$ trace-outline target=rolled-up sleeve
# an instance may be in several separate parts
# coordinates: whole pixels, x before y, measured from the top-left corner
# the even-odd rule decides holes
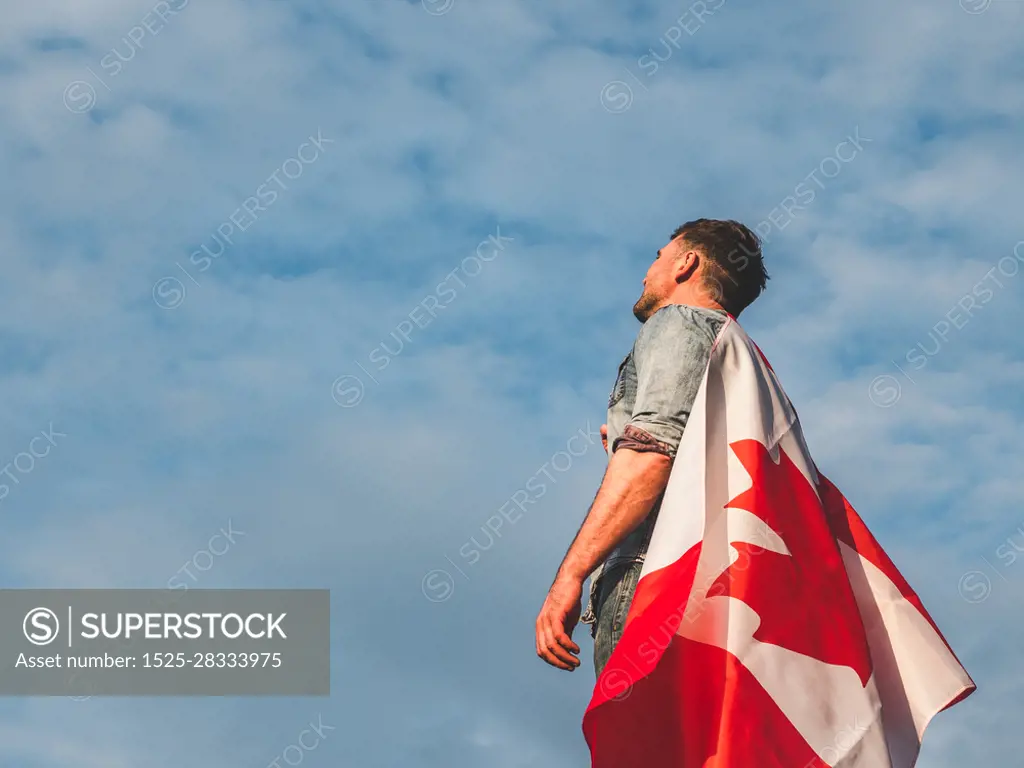
[[[683,305],[669,305],[659,310],[644,323],[634,344],[633,355],[637,373],[637,392],[633,412],[620,437],[615,440],[612,451],[625,448],[641,452],[656,452],[674,458],[708,364],[714,338],[706,327],[695,320],[693,310]]]

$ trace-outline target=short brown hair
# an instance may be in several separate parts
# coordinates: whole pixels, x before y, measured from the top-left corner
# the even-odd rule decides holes
[[[744,225],[734,220],[715,220],[703,218],[684,223],[672,233],[671,240],[681,236],[686,244],[701,251],[705,257],[702,272],[703,286],[715,295],[716,300],[728,311],[737,316],[762,293],[769,278],[764,266],[760,240],[756,234]]]

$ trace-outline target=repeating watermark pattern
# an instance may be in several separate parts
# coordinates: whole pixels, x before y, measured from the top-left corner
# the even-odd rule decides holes
[[[315,724],[312,719],[307,726],[300,732],[294,744],[289,744],[268,764],[266,768],[282,768],[282,764],[290,766],[297,766],[301,764],[308,754],[316,750],[328,737],[328,732],[336,730],[336,727],[324,723],[323,714],[318,713]]]
[[[68,437],[65,433],[56,431],[51,421],[48,428],[32,438],[27,445],[28,450],[19,452],[0,471],[0,475],[4,475],[10,482],[0,482],[0,503],[8,497],[13,487],[20,486],[25,477],[34,471],[37,461],[47,457],[56,445],[58,437]]]
[[[474,254],[462,259],[459,266],[448,273],[442,281],[401,320],[391,332],[389,341],[382,341],[367,354],[366,361],[378,375],[413,342],[414,329],[425,330],[438,318],[437,311],[446,309],[459,296],[459,289],[465,289],[468,285],[460,276],[474,278],[480,275],[486,263],[494,261],[497,257],[514,238],[501,235],[500,227],[496,227],[496,233],[479,243]],[[354,407],[362,402],[366,389],[365,383],[359,375],[344,374],[333,381],[331,392],[335,403],[344,409]],[[352,359],[354,363],[371,382],[379,384],[378,378],[358,359]]]
[[[994,2],[1020,2],[1023,0],[959,0],[960,7],[967,13],[973,15],[981,14],[988,10]]]
[[[167,582],[166,590],[161,591],[162,596],[159,607],[163,610],[174,609],[180,602],[182,595],[199,582],[202,574],[209,572],[213,567],[215,560],[227,554],[237,543],[236,538],[247,536],[244,531],[233,529],[233,521],[230,517],[225,527],[221,527],[208,541],[205,547],[198,549]],[[130,638],[118,643],[122,652],[127,652],[136,648],[138,644],[137,639]],[[76,690],[90,685],[90,680],[78,680],[76,684]],[[91,694],[82,696],[71,696],[71,700],[84,701],[91,699]]]
[[[23,620],[23,632],[27,640],[37,646],[46,646],[55,640],[59,633],[60,621],[55,612],[45,607],[36,607],[27,613]]]
[[[636,62],[637,69],[648,79],[654,76],[663,64],[671,59],[675,51],[680,50],[684,32],[691,38],[708,22],[706,21],[725,5],[726,0],[695,0],[666,30],[659,38],[658,45],[639,57]],[[612,80],[605,84],[600,91],[600,101],[605,110],[614,114],[624,112],[630,108],[634,101],[634,91],[629,81],[635,82],[643,91],[649,90],[644,82],[629,66],[624,69],[631,80]]]
[[[594,444],[601,445],[600,431],[594,431],[588,419],[586,426],[581,428],[566,441],[565,449],[557,451],[518,489],[480,527],[480,541],[475,533],[457,550],[461,566],[446,553],[444,557],[450,566],[468,581],[469,577],[463,567],[470,568],[480,562],[484,554],[493,548],[506,524],[510,527],[522,520],[527,513],[527,507],[536,504],[547,492],[549,485],[558,484],[557,475],[564,474],[572,468],[575,459],[584,456]],[[442,567],[428,572],[421,581],[421,589],[427,600],[438,603],[447,601],[455,592],[455,580],[450,571]]]
[[[189,0],[159,0],[143,18],[129,30],[119,43],[100,59],[99,67],[106,75],[108,79],[116,78],[146,45],[163,31],[173,19],[179,13],[188,5]],[[113,91],[107,81],[91,68],[86,67],[91,76],[90,80],[78,79],[69,83],[64,90],[63,101],[66,108],[75,114],[83,114],[92,110],[97,102],[97,92],[95,84],[99,84],[109,92]],[[122,43],[126,53],[121,53]]]
[[[749,569],[757,557],[770,549],[757,545],[749,544],[741,549],[737,549],[737,557],[728,568],[720,572],[709,571],[705,575],[703,583],[691,589],[674,608],[636,647],[636,659],[620,652],[616,657],[616,663],[627,662],[642,675],[646,674],[636,661],[642,661],[648,666],[659,658],[674,640],[683,621],[691,625],[705,612],[711,599],[730,595],[730,587],[734,579]],[[602,691],[610,700],[621,701],[628,698],[632,690],[629,681],[630,676],[622,669],[610,668],[599,678]],[[762,521],[763,528],[756,538],[767,541],[776,534]]]
[[[854,161],[864,150],[864,144],[873,143],[873,139],[861,135],[857,125],[852,133],[837,144],[833,152],[825,156],[807,176],[768,213],[767,217],[753,228],[765,245],[770,242],[769,235],[775,230],[782,231],[798,217],[798,212],[806,210],[815,200],[820,192],[824,191],[830,181],[840,175],[844,166]]]
[[[456,0],[421,0],[422,6],[427,13],[437,16],[443,15],[449,12],[454,6]]]
[[[998,569],[987,557],[981,557],[990,570],[1005,582],[1009,581],[1002,571],[1014,565],[1020,555],[1024,555],[1024,523],[1003,542],[997,546],[994,552],[995,556],[1002,564],[1002,570]],[[960,578],[958,584],[958,592],[965,601],[974,604],[982,603],[990,597],[993,588],[990,576],[984,570],[974,569],[963,574]],[[1019,536],[1019,541],[1014,539]]]
[[[225,528],[221,527],[218,532],[211,536],[205,547],[197,550],[167,582],[167,590],[187,590],[198,583],[202,574],[210,571],[213,567],[216,560],[225,555],[237,544],[237,538],[247,536],[244,531],[237,530],[232,527],[232,520],[230,517]]]
[[[690,595],[685,595],[682,600],[665,619],[652,629],[648,636],[636,646],[637,656],[647,664],[656,661],[672,642],[677,633],[677,628],[686,615]],[[614,657],[616,666],[607,668],[600,677],[600,687],[603,694],[612,701],[623,701],[629,698],[632,691],[629,674],[619,666],[627,662],[642,676],[646,674],[631,654],[627,654],[620,648]]]
[[[211,245],[204,243],[190,254],[189,262],[194,268],[191,273],[179,261],[175,264],[195,287],[202,287],[193,273],[199,274],[208,271],[215,260],[222,256],[235,242],[232,237],[249,229],[290,187],[280,176],[290,181],[298,180],[303,174],[306,166],[314,164],[326,151],[327,145],[333,144],[336,140],[324,137],[322,129],[318,127],[316,134],[300,144],[294,157],[290,157],[277,167],[256,189],[253,195],[246,198],[210,235]],[[157,306],[163,309],[177,309],[186,299],[186,286],[182,280],[174,276],[166,276],[157,280],[152,288],[152,295]]]
[[[837,145],[832,154],[825,157],[793,190],[793,194],[785,196],[754,229],[760,242],[759,248],[770,241],[768,236],[774,227],[782,232],[797,216],[797,211],[806,210],[817,197],[818,192],[808,183],[813,180],[820,191],[827,186],[818,176],[819,171],[825,179],[832,179],[839,175],[843,166],[839,164],[852,162],[864,149],[863,145],[874,140],[860,135],[857,125],[852,134]],[[757,256],[758,252],[748,250],[741,244],[725,257],[740,273],[750,264],[750,258]],[[728,294],[719,278],[709,274],[704,276],[704,288],[715,302],[722,303]],[[732,270],[725,270],[724,275],[738,288],[739,284]],[[853,154],[842,151],[848,144]]]
[[[999,276],[1008,279],[1016,277],[1024,263],[1024,239],[1015,245],[1011,255],[1004,256],[966,293],[929,329],[927,342],[921,340],[908,349],[903,357],[907,366],[919,371],[926,367],[931,359],[940,353],[951,341],[950,334],[964,329],[979,310],[993,300],[997,292],[1005,288],[1006,284]],[[871,381],[868,388],[869,399],[877,406],[887,408],[894,406],[901,398],[903,389],[900,379],[891,374],[881,374]],[[905,379],[912,384],[917,383],[898,362],[891,360],[893,365]]]
[[[708,572],[700,589],[693,589],[684,604],[680,606],[683,620],[692,625],[706,610],[711,599],[731,595],[731,587],[734,579],[749,570],[756,557],[773,550],[748,541],[743,548],[736,549],[737,557],[728,568],[718,573]],[[766,542],[779,535],[762,520],[758,524],[762,527],[751,537]],[[677,628],[680,622],[677,618],[675,624]]]
[[[806,768],[814,768],[821,765],[822,761],[831,766],[839,765],[841,760],[848,755],[863,739],[876,721],[861,722],[861,718],[857,714],[852,725],[848,725],[837,732],[835,737],[830,744],[824,747],[818,754],[818,759],[813,759],[803,767]]]

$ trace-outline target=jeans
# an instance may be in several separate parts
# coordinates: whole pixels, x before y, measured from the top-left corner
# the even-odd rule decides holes
[[[592,628],[592,636],[594,640],[594,655],[595,673],[599,677],[622,633],[624,625],[643,566],[643,562],[624,562],[603,570],[595,587],[593,599],[595,618]]]

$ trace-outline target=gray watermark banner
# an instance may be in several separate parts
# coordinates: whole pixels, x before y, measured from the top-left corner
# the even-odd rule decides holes
[[[330,590],[0,590],[0,695],[72,696],[77,697],[103,696],[330,695]]]

